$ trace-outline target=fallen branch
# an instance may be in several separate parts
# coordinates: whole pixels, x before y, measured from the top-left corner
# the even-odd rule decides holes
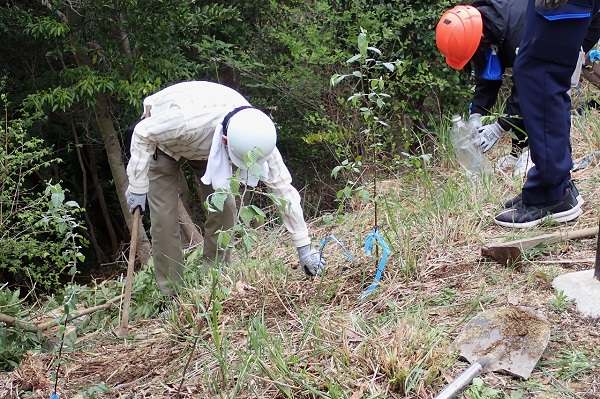
[[[55,319],[45,322],[37,324],[25,322],[8,315],[0,313],[0,321],[10,327],[15,326],[23,330],[36,333],[47,330],[55,326],[59,323],[59,320]],[[68,321],[93,313],[100,310],[105,310],[111,307],[112,304],[123,299],[124,295],[120,295],[109,300],[104,304],[80,310],[71,315],[68,315]]]

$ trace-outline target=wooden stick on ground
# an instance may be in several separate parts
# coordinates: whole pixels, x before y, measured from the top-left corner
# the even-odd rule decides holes
[[[140,209],[138,206],[134,212],[134,219],[132,225],[132,230],[127,272],[123,308],[121,316],[121,322],[119,330],[117,332],[117,336],[122,337],[129,335],[128,326],[131,297],[133,274],[136,254],[138,233],[138,228],[140,216]]]
[[[522,251],[538,244],[543,244],[548,245],[568,240],[595,237],[598,233],[598,226],[560,233],[547,234],[501,243],[494,243],[483,246],[481,251],[483,256],[489,257],[504,265],[520,267]]]
[[[1,313],[0,314],[0,322],[4,323],[8,326],[15,326],[29,332],[41,332],[49,329],[59,324],[57,319],[46,322],[37,324],[31,323],[16,319],[17,318]],[[105,310],[111,307],[114,303],[123,299],[124,295],[120,295],[107,301],[106,303],[92,307],[79,310],[68,318],[69,321],[95,312],[101,310]]]

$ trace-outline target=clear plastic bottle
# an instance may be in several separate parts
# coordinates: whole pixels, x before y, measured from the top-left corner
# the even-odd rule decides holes
[[[452,126],[450,136],[451,143],[458,161],[466,171],[467,176],[477,178],[484,174],[491,173],[493,168],[490,161],[483,153],[480,146],[480,141],[479,134],[476,127],[464,121],[460,115],[454,115],[452,118]]]

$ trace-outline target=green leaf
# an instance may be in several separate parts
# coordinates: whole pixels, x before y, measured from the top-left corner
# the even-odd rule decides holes
[[[232,236],[231,232],[227,231],[221,231],[221,230],[217,232],[218,236],[217,240],[218,244],[223,246],[227,246],[230,244]]]
[[[334,168],[331,173],[331,176],[334,178],[336,178],[338,174],[338,172],[343,168],[341,167],[343,166],[339,165],[335,167]]]
[[[335,74],[331,77],[330,84],[331,86],[335,86],[339,84],[344,78],[345,80],[346,75],[343,75]]]
[[[384,62],[382,65],[390,71],[393,72],[396,70],[396,65],[394,63],[388,62]]]
[[[346,63],[350,64],[361,59],[364,56],[361,54],[357,54],[352,57],[346,60]]]
[[[254,214],[254,216],[258,221],[260,224],[264,223],[266,216],[262,210],[258,207],[254,205],[249,205],[248,208],[251,209]]]
[[[247,250],[251,249],[254,244],[255,244],[257,240],[251,235],[249,234],[247,234],[242,237],[242,239],[243,243],[246,250]]]
[[[247,207],[242,207],[240,210],[239,215],[242,220],[242,221],[246,226],[250,226],[253,218],[254,218],[254,212],[246,206]]]
[[[358,37],[358,47],[360,54],[364,57],[366,57],[367,53],[367,49],[368,45],[366,33],[363,31],[361,31]]]
[[[227,193],[221,189],[217,189],[214,193],[210,195],[210,199],[209,200],[210,204],[214,206],[218,211],[223,211],[225,202],[228,196],[228,193]]]
[[[376,53],[381,56],[382,54],[382,53],[378,48],[372,47],[368,47],[367,49]]]

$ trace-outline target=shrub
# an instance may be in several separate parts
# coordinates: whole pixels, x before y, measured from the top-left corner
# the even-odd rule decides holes
[[[0,159],[2,164],[0,169],[0,276],[3,280],[24,285],[31,289],[35,287],[47,291],[58,287],[63,272],[69,267],[74,267],[74,260],[82,255],[78,253],[78,247],[86,242],[76,233],[80,227],[76,217],[79,208],[75,202],[65,202],[65,195],[59,185],[48,185],[42,175],[44,170],[61,162],[58,158],[52,158],[52,149],[45,147],[43,140],[30,136],[27,132],[34,119],[25,114],[22,118],[9,120],[6,110],[6,95],[1,95],[5,105],[4,117],[0,119]]]

